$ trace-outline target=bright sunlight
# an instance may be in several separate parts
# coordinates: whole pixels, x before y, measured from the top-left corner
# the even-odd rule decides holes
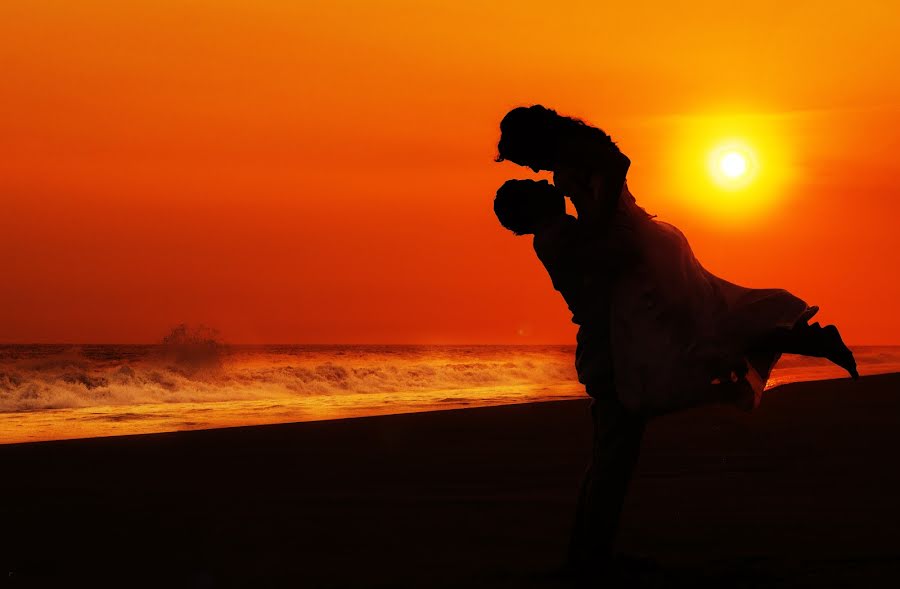
[[[745,140],[730,140],[722,143],[711,151],[708,161],[708,167],[713,179],[718,186],[726,190],[737,190],[747,188],[753,181],[759,172],[760,163],[756,153]]]
[[[729,152],[722,157],[719,163],[719,166],[722,172],[727,176],[731,178],[735,178],[741,176],[746,172],[747,166],[746,158],[738,152]]]
[[[740,226],[750,229],[767,214],[772,213],[775,203],[785,196],[785,188],[790,176],[789,145],[778,118],[764,115],[714,115],[685,117],[679,121],[679,137],[673,144],[673,187],[682,203],[694,213],[700,213],[717,225]]]

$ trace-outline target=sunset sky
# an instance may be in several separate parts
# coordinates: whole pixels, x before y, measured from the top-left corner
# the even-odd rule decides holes
[[[720,276],[747,286],[782,287],[823,308],[819,319],[838,324],[850,344],[900,344],[900,220],[900,2],[691,2],[672,10],[670,2],[474,2],[386,1],[4,0],[0,5],[0,335],[1,342],[153,342],[180,321],[216,326],[228,342],[387,343],[573,343],[574,325],[525,237],[516,238],[498,226],[491,207],[494,191],[506,178],[536,176],[510,163],[494,163],[499,120],[513,106],[541,103],[605,128],[633,161],[628,183],[641,205],[683,229],[702,263]],[[753,154],[754,176],[740,190],[719,186],[709,168],[709,155],[736,140]]]

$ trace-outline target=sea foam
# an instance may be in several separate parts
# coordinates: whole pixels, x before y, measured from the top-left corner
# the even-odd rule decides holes
[[[573,368],[574,348],[570,346],[218,346],[186,350],[160,346],[0,346],[0,443],[169,431],[296,421],[307,421],[467,407],[585,398]],[[791,382],[847,377],[843,371],[824,360],[785,355],[768,381],[768,389]],[[900,371],[900,347],[859,347],[854,349],[862,375]]]

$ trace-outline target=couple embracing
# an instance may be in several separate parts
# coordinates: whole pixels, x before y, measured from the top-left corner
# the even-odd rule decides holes
[[[744,288],[709,273],[696,259],[686,238],[675,226],[659,221],[638,206],[625,181],[630,161],[603,130],[539,105],[513,109],[502,120],[497,162],[507,160],[537,171],[552,171],[554,181],[509,180],[497,191],[493,208],[501,224],[517,235],[533,235],[534,249],[579,326],[575,361],[578,377],[590,397],[594,432],[591,462],[582,484],[569,553],[569,568],[582,580],[604,576],[610,558],[625,494],[638,457],[645,424],[654,416],[708,404],[731,404],[749,412],[758,406],[768,376],[781,354],[788,353],[827,358],[858,378],[854,359],[835,326],[808,322],[818,310],[785,290]],[[566,196],[571,200],[578,218],[566,214]]]

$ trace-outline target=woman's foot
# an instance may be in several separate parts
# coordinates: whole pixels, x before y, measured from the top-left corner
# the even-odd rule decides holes
[[[826,325],[821,331],[824,347],[824,351],[823,356],[827,359],[848,371],[851,377],[856,381],[859,377],[856,363],[852,352],[844,343],[836,326],[834,325]],[[818,324],[814,324],[813,327],[818,327]]]

